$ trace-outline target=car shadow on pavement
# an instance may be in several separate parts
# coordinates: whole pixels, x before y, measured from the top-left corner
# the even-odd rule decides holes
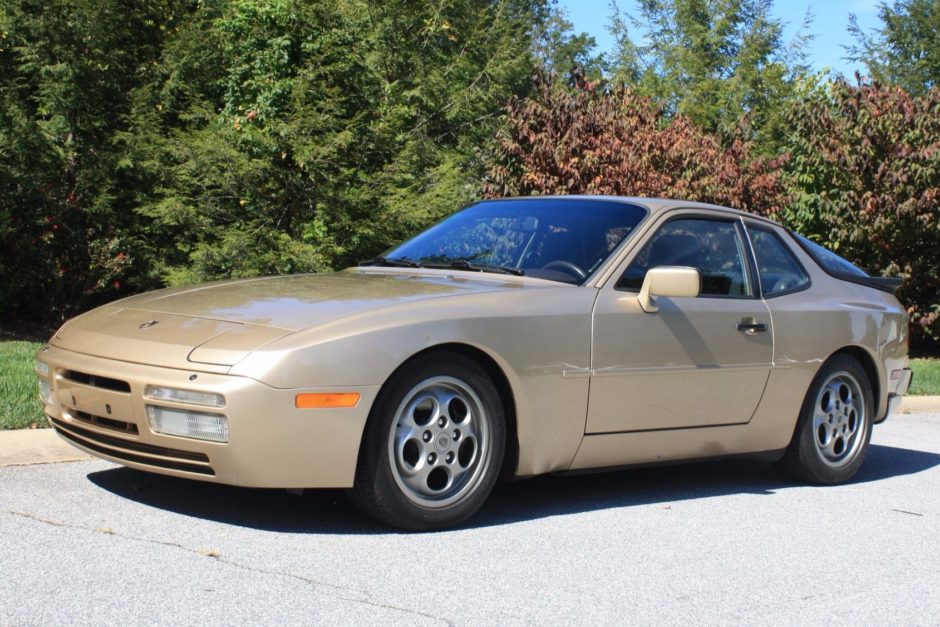
[[[634,469],[583,475],[545,476],[507,484],[497,489],[477,517],[470,521],[470,526],[484,526],[509,523],[530,519],[603,509],[677,502],[693,499],[739,494],[773,495],[779,490],[804,486],[780,475],[770,464],[734,458],[723,460]],[[860,470],[851,483],[858,484],[883,480],[896,476],[916,474],[940,465],[940,454],[872,444]],[[830,489],[826,485],[812,489]]]
[[[730,459],[679,465],[574,475],[549,475],[497,485],[489,500],[465,527],[484,527],[560,515],[736,494],[772,495],[777,491],[798,485],[780,476],[768,463]],[[240,488],[175,478],[120,467],[88,474],[88,479],[96,485],[116,495],[147,506],[175,513],[237,526],[288,533],[371,534],[389,533],[389,529],[370,520],[351,505],[340,490],[307,490],[301,497],[282,490]],[[852,482],[858,484],[919,473],[940,465],[940,454],[872,444],[862,468]]]

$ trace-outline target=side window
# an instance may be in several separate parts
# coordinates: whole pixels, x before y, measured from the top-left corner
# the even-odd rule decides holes
[[[643,248],[617,283],[617,289],[639,290],[648,269],[660,266],[684,266],[697,268],[701,272],[702,282],[701,296],[723,296],[748,297],[753,295],[746,264],[743,242],[734,222],[695,218],[684,218],[671,221],[664,225]]]
[[[793,255],[791,251],[776,234],[769,230],[762,228],[749,226],[748,229],[757,263],[760,280],[764,296],[768,297],[801,289],[809,284],[810,280],[808,275]]]

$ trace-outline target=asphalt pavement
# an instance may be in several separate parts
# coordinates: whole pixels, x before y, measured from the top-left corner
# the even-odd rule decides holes
[[[551,476],[501,485],[471,525],[453,531],[419,534],[396,533],[364,519],[337,491],[309,491],[299,496],[280,491],[239,489],[157,476],[94,460],[0,468],[0,625],[151,624],[197,625],[316,624],[588,624],[940,624],[940,412],[898,415],[876,428],[866,463],[852,484],[827,488],[793,485],[759,462],[727,461],[576,476]]]

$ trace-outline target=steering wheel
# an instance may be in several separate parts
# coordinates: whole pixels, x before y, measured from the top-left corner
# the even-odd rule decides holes
[[[567,260],[554,260],[542,266],[541,269],[556,269],[573,275],[582,280],[587,278],[587,273],[577,265]]]

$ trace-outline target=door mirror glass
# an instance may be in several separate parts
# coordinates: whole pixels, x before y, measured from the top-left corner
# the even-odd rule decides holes
[[[689,267],[679,267],[661,266],[650,269],[646,273],[641,288],[638,294],[638,300],[643,310],[649,313],[658,311],[657,297],[698,297],[701,287],[701,275],[697,269]]]

